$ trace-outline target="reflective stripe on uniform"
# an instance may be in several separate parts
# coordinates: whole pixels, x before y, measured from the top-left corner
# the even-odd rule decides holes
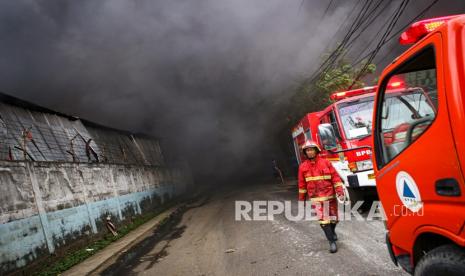
[[[320,220],[319,223],[322,225],[329,224],[332,222],[329,220]]]
[[[343,183],[342,182],[338,182],[334,184],[335,189],[337,187],[343,186]]]
[[[307,190],[305,189],[299,189],[299,193],[307,193]]]
[[[332,178],[331,175],[322,175],[324,176],[319,176],[307,177],[306,176],[305,181],[309,182],[310,181],[328,180],[330,180]]]
[[[314,202],[318,202],[325,201],[330,199],[334,199],[336,197],[333,195],[329,196],[321,197],[314,197],[310,199],[310,200]]]

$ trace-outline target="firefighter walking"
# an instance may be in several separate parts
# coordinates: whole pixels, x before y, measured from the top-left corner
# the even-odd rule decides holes
[[[315,142],[309,140],[302,146],[302,150],[307,159],[299,165],[298,175],[299,201],[303,201],[310,200],[312,204],[312,209],[314,207],[321,227],[330,245],[329,251],[333,253],[337,252],[337,247],[336,243],[337,237],[335,230],[338,220],[337,213],[338,203],[336,197],[343,200],[344,196],[343,183],[339,175],[329,161],[319,156],[321,150]]]

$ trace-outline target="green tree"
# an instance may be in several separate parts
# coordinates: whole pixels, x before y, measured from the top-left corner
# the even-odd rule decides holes
[[[365,86],[363,79],[367,76],[375,72],[376,68],[375,64],[367,64],[363,63],[358,67],[353,67],[346,59],[338,62],[335,66],[321,73],[315,82],[311,82],[306,79],[297,84],[295,88],[293,88],[293,95],[290,99],[288,109],[290,121],[294,123],[307,113],[312,112],[319,111],[323,109],[331,103],[330,96],[333,92],[344,91],[350,89],[357,89]]]

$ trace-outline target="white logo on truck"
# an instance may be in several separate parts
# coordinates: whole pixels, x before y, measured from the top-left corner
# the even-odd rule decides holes
[[[360,151],[356,152],[356,156],[358,157],[365,156],[365,155],[370,156],[372,155],[372,151],[370,150],[362,150],[364,151]]]
[[[417,212],[424,206],[421,200],[421,196],[418,188],[413,178],[406,172],[400,171],[396,177],[396,187],[399,198],[406,207],[413,212]]]

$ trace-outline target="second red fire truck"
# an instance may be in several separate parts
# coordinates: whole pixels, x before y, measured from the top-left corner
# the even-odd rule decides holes
[[[375,186],[375,182],[371,157],[371,147],[372,117],[375,87],[366,87],[360,89],[338,92],[331,95],[331,99],[336,102],[331,104],[323,110],[318,112],[310,113],[303,117],[292,130],[292,134],[296,157],[300,164],[303,160],[303,156],[300,148],[306,140],[313,140],[319,144],[322,149],[322,156],[330,160],[337,171],[344,180],[346,186],[349,192],[351,200],[354,203],[366,196],[376,193]]]

